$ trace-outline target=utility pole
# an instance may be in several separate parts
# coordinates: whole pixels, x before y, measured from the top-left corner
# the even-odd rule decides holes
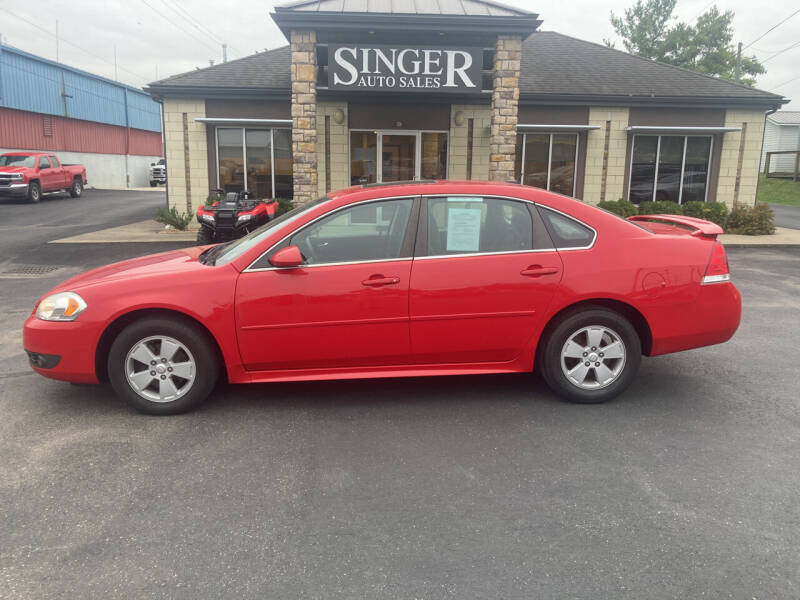
[[[223,42],[222,47],[223,63],[227,63],[227,44]]]
[[[115,44],[114,47],[114,77],[115,81],[118,81],[117,62],[117,49]]]
[[[735,79],[737,83],[741,81],[741,64],[742,46],[742,42],[739,42],[738,44],[736,60],[735,73]]]
[[[55,24],[55,29],[56,51],[56,62],[60,62],[59,54],[59,23],[58,19],[56,19]]]

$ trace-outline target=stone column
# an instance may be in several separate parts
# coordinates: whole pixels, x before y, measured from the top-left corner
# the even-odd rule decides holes
[[[519,84],[522,37],[517,35],[498,35],[495,51],[491,116],[489,180],[502,181],[513,179],[516,141],[516,130],[518,119]]]
[[[298,205],[307,203],[317,197],[317,162],[316,81],[317,76],[316,57],[316,32],[304,30],[293,30],[290,35],[291,57],[291,104],[292,126],[293,174],[294,205]]]

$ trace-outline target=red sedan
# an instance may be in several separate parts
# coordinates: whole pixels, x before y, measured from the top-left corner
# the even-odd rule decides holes
[[[632,382],[643,355],[653,356],[724,342],[734,334],[740,321],[741,297],[730,280],[726,254],[716,236],[723,231],[711,222],[669,215],[625,220],[584,203],[534,188],[504,183],[442,181],[355,187],[334,193],[288,212],[240,240],[220,245],[173,251],[125,261],[86,272],[61,284],[41,299],[24,325],[24,345],[34,370],[50,378],[87,383],[107,381],[139,410],[157,415],[183,412],[208,397],[220,375],[232,383],[434,375],[530,372],[536,365],[551,388],[570,401],[593,403],[615,397]]]

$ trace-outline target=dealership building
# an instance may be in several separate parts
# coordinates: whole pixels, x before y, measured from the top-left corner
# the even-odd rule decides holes
[[[170,204],[192,212],[216,186],[229,191],[247,189],[260,198],[284,197],[303,204],[330,191],[356,184],[422,179],[512,180],[593,202],[626,198],[638,203],[651,200],[740,202],[750,204],[755,201],[765,116],[788,101],[781,96],[641,58],[614,49],[551,32],[539,31],[539,15],[485,0],[370,0],[302,0],[277,7],[272,17],[290,42],[287,46],[154,82],[146,90],[162,104]]]

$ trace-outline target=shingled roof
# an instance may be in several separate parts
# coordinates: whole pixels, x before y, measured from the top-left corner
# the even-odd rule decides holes
[[[619,105],[664,103],[777,106],[785,102],[782,96],[642,58],[604,46],[552,32],[536,32],[524,41],[521,65],[520,101],[584,102],[588,104],[594,102],[615,103]],[[214,97],[235,95],[282,94],[288,98],[290,87],[290,51],[288,45],[240,59],[185,73],[151,83],[146,89],[155,96],[188,95]]]
[[[754,88],[643,58],[618,50],[553,32],[536,32],[524,41],[521,64],[520,87],[520,98],[528,97],[561,99],[582,98],[628,101],[710,101],[725,100],[737,104],[752,101],[759,103],[782,103],[782,96],[762,91]]]

